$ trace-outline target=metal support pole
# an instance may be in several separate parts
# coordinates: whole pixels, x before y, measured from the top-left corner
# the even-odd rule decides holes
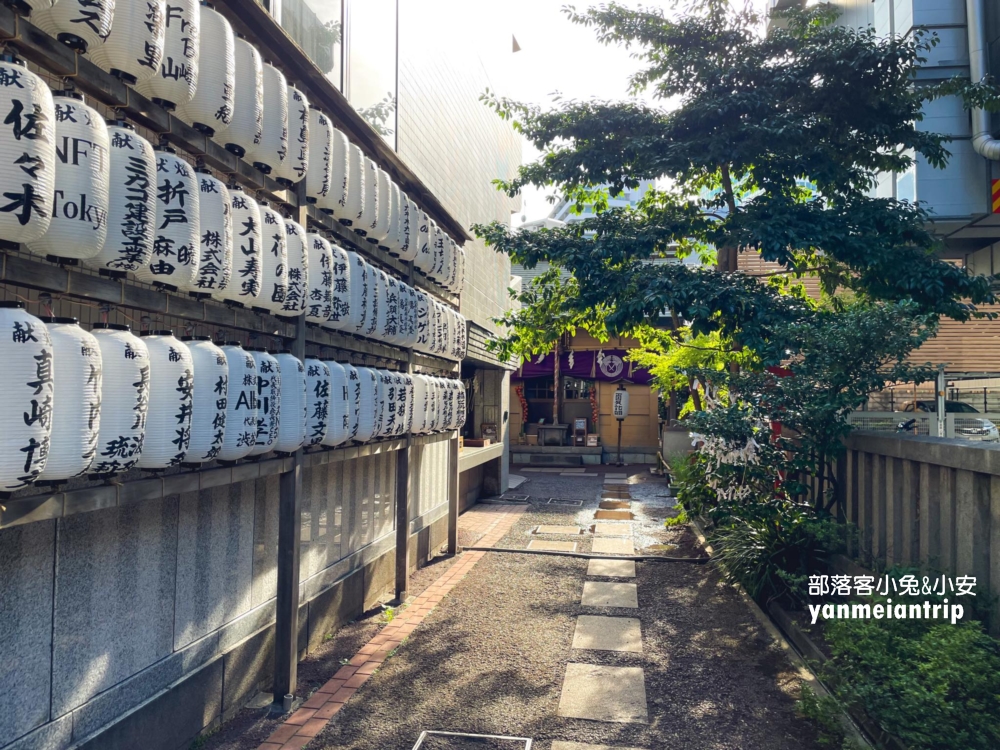
[[[940,437],[946,437],[946,382],[944,369],[944,365],[939,365],[936,382],[936,402],[937,422],[938,430],[937,435]]]
[[[622,426],[623,420],[619,419],[618,422],[617,450],[617,465],[622,467],[621,452]]]
[[[400,604],[406,601],[409,582],[409,500],[410,496],[409,485],[410,438],[406,437],[406,447],[396,452],[396,497],[395,594],[396,601]]]
[[[458,548],[459,485],[459,447],[458,432],[456,431],[449,444],[449,494],[448,499],[449,503],[448,522],[448,554],[453,555],[457,554]]]
[[[292,454],[290,470],[280,474],[277,567],[277,598],[276,602],[274,702],[285,711],[290,707],[290,696],[294,696],[297,686],[299,585],[301,536],[302,448]],[[290,346],[292,355],[304,362],[306,350],[306,324],[304,313],[296,319],[295,337]],[[301,180],[296,187],[300,208],[296,219],[303,227],[307,226],[308,217],[305,180]]]

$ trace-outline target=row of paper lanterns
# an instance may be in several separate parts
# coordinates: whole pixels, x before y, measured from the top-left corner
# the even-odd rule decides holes
[[[8,391],[1,407],[7,446],[0,455],[0,491],[10,492],[33,482],[60,482],[82,474],[113,475],[135,467],[152,470],[216,460],[231,461],[276,451],[291,452],[305,446],[331,446],[460,428],[465,422],[466,394],[459,380],[373,369],[317,359],[300,360],[288,353],[273,354],[230,342],[220,346],[203,337],[175,338],[170,331],[154,331],[139,338],[122,325],[97,324],[87,333],[73,318],[38,318],[27,313],[19,303],[0,303],[0,352],[7,369]]]
[[[464,283],[465,253],[381,168],[318,110],[245,40],[235,37],[228,21],[212,8],[192,0],[146,0],[114,3],[110,0],[31,0],[33,21],[60,40],[87,51],[94,63],[136,85],[140,92],[161,103],[235,153],[289,185],[306,178],[307,198],[376,245],[409,262],[443,288],[460,295]],[[9,130],[0,130],[0,179],[11,208],[0,207],[0,239],[26,243],[33,253],[85,260],[116,270],[136,271],[141,278],[185,288],[196,283],[199,273],[198,239],[211,230],[199,227],[197,182],[219,182],[207,174],[196,178],[182,161],[165,153],[154,158],[151,147],[122,121],[109,126],[74,93],[58,91],[54,101],[45,82],[12,60],[0,62],[0,100]],[[131,262],[151,255],[150,268]],[[200,55],[203,40],[208,41],[211,54]],[[122,253],[131,260],[120,266]]]

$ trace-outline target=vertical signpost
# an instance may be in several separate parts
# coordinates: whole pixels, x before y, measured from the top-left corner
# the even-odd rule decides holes
[[[617,390],[614,392],[613,411],[613,415],[618,421],[617,460],[617,465],[622,467],[621,450],[622,423],[628,415],[629,405],[629,394],[623,383],[620,383]]]

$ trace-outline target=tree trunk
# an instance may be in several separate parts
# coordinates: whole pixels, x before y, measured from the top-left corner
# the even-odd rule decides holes
[[[558,339],[554,348],[554,373],[553,377],[554,383],[553,412],[553,424],[560,424],[560,409],[561,381],[560,360],[561,348]]]

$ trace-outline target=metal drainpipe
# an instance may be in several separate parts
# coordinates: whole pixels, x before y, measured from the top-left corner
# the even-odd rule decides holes
[[[988,74],[988,58],[986,41],[985,0],[966,0],[968,37],[970,60],[970,77],[973,82],[980,82]],[[987,159],[1000,160],[1000,139],[993,138],[990,123],[990,113],[981,109],[972,109],[972,143],[976,152]]]

